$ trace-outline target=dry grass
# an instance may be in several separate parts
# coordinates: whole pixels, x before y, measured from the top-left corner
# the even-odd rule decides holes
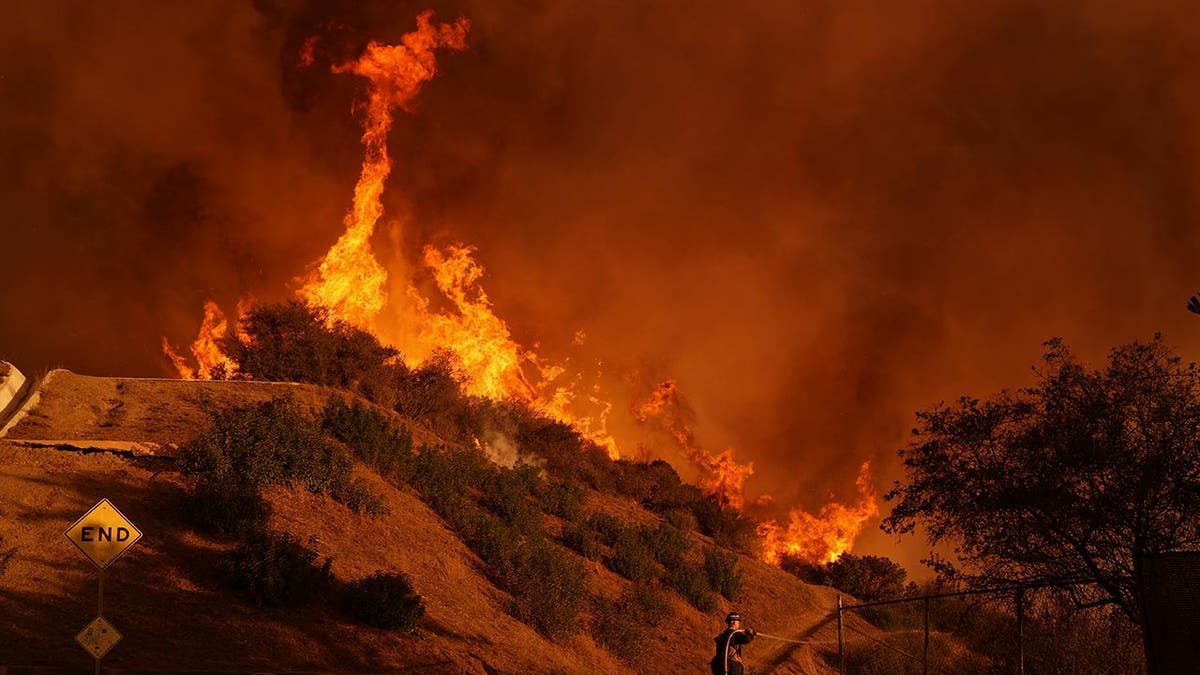
[[[361,465],[354,472],[382,497],[391,514],[383,520],[356,514],[327,496],[279,487],[264,490],[273,508],[269,527],[293,535],[332,563],[331,572],[340,581],[355,581],[380,570],[405,573],[424,600],[427,615],[417,626],[422,638],[354,624],[326,606],[291,611],[254,607],[221,583],[217,561],[236,541],[197,534],[182,512],[187,485],[166,458],[130,459],[113,454],[26,447],[0,440],[0,559],[6,560],[0,583],[0,664],[88,669],[91,663],[72,638],[94,616],[97,573],[61,535],[71,522],[102,497],[108,497],[145,532],[145,537],[105,575],[105,614],[126,637],[105,662],[120,669],[394,672],[420,667],[432,672],[619,672],[626,668],[618,657],[582,633],[556,644],[509,614],[513,599],[489,582],[482,562],[410,489],[397,487]],[[300,404],[317,411],[332,392],[315,386],[260,383],[186,382],[84,377],[58,370],[42,390],[42,404],[12,431],[19,438],[105,439],[160,444],[165,453],[197,434],[209,418],[205,406],[227,407],[268,400],[288,390]],[[669,614],[644,639],[655,672],[703,672],[725,612],[737,608],[750,625],[774,634],[834,644],[834,590],[806,585],[779,569],[739,556],[745,578],[737,607],[720,597],[713,612],[703,614],[668,592]],[[763,639],[746,650],[752,671],[829,674],[821,655],[826,646],[794,645]],[[632,526],[656,525],[663,520],[624,498],[589,491],[583,508],[611,513]],[[619,598],[631,585],[598,562],[582,560],[590,595]],[[429,431],[402,419],[419,444],[434,441]],[[693,531],[687,535],[696,547],[712,542]]]

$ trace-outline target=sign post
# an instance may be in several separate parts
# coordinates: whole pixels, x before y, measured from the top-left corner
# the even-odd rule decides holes
[[[101,660],[121,639],[121,634],[103,617],[103,592],[104,570],[141,538],[142,534],[122,513],[105,498],[100,501],[72,525],[64,534],[99,570],[99,581],[97,617],[76,636],[76,640],[95,660],[95,674],[100,675]]]

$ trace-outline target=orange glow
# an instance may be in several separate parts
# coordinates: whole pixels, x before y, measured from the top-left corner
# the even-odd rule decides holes
[[[418,270],[393,268],[394,279],[375,256],[371,242],[383,212],[382,195],[393,164],[386,144],[396,108],[409,111],[423,84],[436,75],[435,49],[465,50],[469,21],[433,24],[431,11],[418,16],[416,30],[403,36],[397,46],[371,42],[357,61],[332,67],[335,73],[352,73],[367,79],[367,99],[356,107],[362,116],[364,158],[341,236],[298,284],[297,296],[311,306],[324,309],[330,323],[343,322],[373,333],[382,343],[398,348],[408,366],[416,367],[442,349],[452,354],[467,394],[497,400],[513,400],[569,425],[617,460],[618,444],[608,427],[614,404],[592,375],[551,361],[517,342],[505,321],[495,313],[481,282],[486,273],[471,245],[424,246]],[[699,473],[696,481],[702,491],[739,512],[745,507],[745,482],[754,472],[753,463],[737,461],[731,448],[717,454],[700,446],[694,433],[692,416],[675,380],[660,383],[645,400],[632,403],[631,412],[638,422],[667,433]],[[791,552],[816,561],[833,560],[850,548],[866,520],[878,513],[867,464],[857,479],[862,501],[853,507],[830,503],[815,516],[799,509],[792,511],[787,528],[770,521],[759,528],[767,561],[777,563],[782,552]],[[163,350],[183,379],[208,379],[235,374],[238,365],[217,347],[230,328],[218,305],[208,301],[198,337],[191,346],[197,366],[193,368],[163,340]],[[509,461],[518,455],[507,438],[487,438],[474,441],[491,454]],[[308,39],[301,50],[300,65],[312,65],[316,38]],[[425,294],[418,278],[432,280],[437,292]],[[570,342],[581,346],[588,337],[578,330]],[[239,302],[239,317],[247,308]]]
[[[315,46],[318,38],[315,36],[309,36],[303,43],[298,58],[297,66],[301,68],[306,68],[313,65],[315,61]]]
[[[432,311],[430,298],[424,297],[407,278],[405,295],[390,304],[387,292],[388,274],[376,258],[369,243],[382,212],[381,196],[392,165],[386,145],[394,108],[408,110],[423,84],[436,74],[435,48],[465,49],[469,23],[463,18],[452,24],[433,25],[430,11],[418,16],[418,30],[403,37],[400,45],[386,46],[373,42],[356,62],[333,68],[335,72],[349,72],[368,78],[369,86],[364,112],[364,159],[351,210],[345,218],[346,230],[298,293],[309,304],[327,309],[330,321],[343,321],[375,333],[384,342],[399,348],[412,368],[440,348],[453,352],[464,375],[466,393],[498,400],[513,399],[527,403],[543,413],[570,424],[616,458],[616,441],[606,432],[607,414],[612,406],[592,395],[587,402],[601,411],[597,416],[581,416],[569,411],[579,403],[573,386],[554,385],[564,368],[543,364],[537,355],[515,343],[506,323],[492,311],[491,301],[478,283],[485,270],[473,259],[474,248],[459,243],[440,249],[428,245],[423,251],[423,264],[430,272],[439,292],[451,305],[448,311]],[[526,369],[536,377],[532,383]]]
[[[878,514],[877,494],[874,487],[869,461],[861,466],[856,483],[859,495],[858,503],[848,505],[834,502],[824,505],[816,515],[799,508],[790,511],[788,525],[784,528],[774,521],[768,521],[759,525],[758,532],[762,538],[763,558],[767,563],[778,564],[783,554],[791,554],[813,564],[821,564],[835,561],[844,553],[851,550],[855,539],[867,521]]]

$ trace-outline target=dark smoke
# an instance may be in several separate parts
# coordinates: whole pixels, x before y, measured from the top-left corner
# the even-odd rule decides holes
[[[1195,176],[1200,155],[1200,23],[1195,3],[872,2],[754,3],[271,2],[257,3],[58,3],[53,9],[18,5],[0,31],[0,201],[5,207],[6,278],[0,290],[0,352],[28,370],[57,364],[93,374],[160,375],[170,372],[157,347],[160,334],[181,345],[192,338],[204,299],[278,298],[337,237],[359,163],[358,126],[348,110],[359,82],[327,70],[373,39],[396,40],[428,4],[446,20],[463,14],[473,21],[468,53],[441,56],[441,72],[392,132],[394,168],[379,249],[411,258],[426,241],[473,243],[489,272],[483,283],[519,339],[588,365],[600,358],[616,383],[634,370],[676,377],[695,408],[701,442],[756,462],[750,489],[812,507],[831,495],[851,498],[857,464],[875,456],[884,484],[898,473],[893,459],[916,410],[946,398],[1024,384],[1046,338],[1059,334],[1092,360],[1113,344],[1165,331],[1187,359],[1195,357],[1200,324],[1182,305],[1199,284]],[[301,44],[316,34],[314,66],[296,68]],[[874,534],[865,550],[891,553],[890,544]],[[581,351],[569,345],[581,328],[589,337]]]

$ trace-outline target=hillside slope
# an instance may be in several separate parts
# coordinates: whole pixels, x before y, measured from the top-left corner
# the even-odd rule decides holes
[[[77,673],[91,662],[73,638],[95,613],[97,573],[61,533],[101,497],[109,497],[144,533],[144,538],[105,574],[105,614],[125,637],[105,661],[106,668],[134,671],[543,672],[628,672],[628,667],[584,633],[555,644],[505,612],[511,599],[488,581],[482,563],[410,489],[394,487],[361,466],[356,469],[384,498],[392,514],[382,520],[355,514],[324,496],[278,488],[266,492],[274,508],[270,528],[292,533],[332,562],[332,571],[340,580],[358,579],[378,569],[404,571],[425,600],[427,614],[416,635],[399,635],[351,623],[320,604],[298,612],[256,608],[223,586],[217,573],[217,558],[233,544],[196,533],[181,516],[187,483],[173,468],[173,451],[204,428],[208,408],[241,405],[290,393],[301,405],[317,408],[336,392],[310,385],[95,378],[55,370],[40,383],[33,403],[0,441],[0,522],[7,523],[0,540],[0,632],[11,639],[0,640],[0,665],[62,668]],[[836,636],[831,617],[835,591],[805,584],[778,569],[743,557],[744,587],[738,606],[760,630],[818,644],[801,645],[761,639],[747,651],[754,672],[830,673],[817,653],[830,651]],[[652,672],[706,672],[712,641],[729,603],[706,616],[671,594],[672,616],[648,637],[654,653]],[[592,493],[588,505],[636,523],[658,520],[629,500]],[[612,595],[628,583],[593,561],[588,563],[591,592]],[[437,442],[437,438],[416,424],[407,423],[419,443]],[[859,630],[875,630],[855,617]]]

